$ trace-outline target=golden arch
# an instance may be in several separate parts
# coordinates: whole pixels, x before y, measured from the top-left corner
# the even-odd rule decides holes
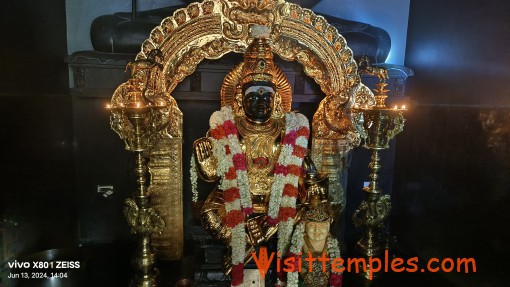
[[[152,31],[150,37],[142,44],[142,50],[137,56],[137,60],[146,59],[150,52],[155,49],[162,50],[164,67],[159,75],[153,75],[164,93],[170,94],[179,82],[195,71],[198,64],[205,59],[217,59],[230,52],[243,53],[250,42],[249,33],[250,26],[254,24],[270,26],[271,30],[270,38],[272,42],[273,51],[282,58],[289,61],[297,61],[303,66],[305,73],[317,82],[326,96],[338,98],[342,103],[346,103],[351,99],[361,104],[370,100],[371,93],[366,91],[361,83],[351,49],[347,45],[345,40],[332,25],[328,24],[324,18],[316,15],[310,10],[282,0],[232,0],[207,0],[201,3],[193,3],[184,8],[178,10],[170,17],[163,20],[161,24]]]
[[[333,139],[343,139],[351,146],[356,144],[359,139],[354,132],[345,130],[346,114],[337,111],[350,108],[354,104],[372,106],[375,102],[372,92],[361,83],[351,49],[347,45],[342,35],[322,17],[316,15],[310,10],[282,0],[206,0],[200,3],[192,3],[163,20],[160,26],[154,28],[148,39],[144,41],[136,59],[141,64],[142,72],[133,71],[133,75],[154,90],[152,95],[163,95],[171,105],[171,122],[168,128],[162,132],[160,140],[150,154],[149,171],[151,175],[150,189],[153,204],[166,223],[167,227],[161,236],[153,236],[153,243],[164,258],[177,259],[181,257],[183,240],[182,203],[182,115],[171,95],[177,85],[196,70],[198,64],[205,59],[217,59],[230,52],[243,53],[251,41],[249,32],[253,25],[264,25],[270,28],[270,38],[273,51],[284,60],[297,61],[302,65],[305,73],[316,81],[326,96],[320,104],[313,121],[314,138]],[[153,60],[155,50],[161,51],[159,62],[160,68],[147,67],[142,64]],[[125,97],[126,82],[116,90],[112,99],[112,103]]]

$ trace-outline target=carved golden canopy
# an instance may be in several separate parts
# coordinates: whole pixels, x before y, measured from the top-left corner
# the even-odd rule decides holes
[[[183,79],[195,71],[198,64],[205,59],[217,59],[230,52],[244,53],[251,40],[249,30],[254,25],[264,25],[270,28],[269,40],[273,52],[285,60],[298,62],[303,66],[305,73],[317,82],[327,97],[335,97],[340,102],[350,106],[354,101],[361,104],[370,102],[373,95],[360,81],[353,55],[345,40],[332,25],[328,24],[324,18],[316,15],[310,10],[282,0],[206,0],[200,3],[192,3],[185,8],[179,9],[170,17],[163,20],[161,25],[152,30],[149,38],[143,43],[141,52],[137,56],[137,60],[146,59],[153,49],[161,49],[163,57],[163,68],[159,74],[151,77],[166,94],[170,94]]]

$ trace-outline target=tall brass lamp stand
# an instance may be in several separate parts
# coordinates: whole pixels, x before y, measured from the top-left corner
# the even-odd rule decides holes
[[[363,188],[365,194],[365,198],[354,213],[353,218],[354,225],[358,228],[364,228],[363,237],[357,242],[356,249],[363,255],[367,257],[371,256],[376,257],[382,254],[383,248],[379,232],[384,226],[384,222],[390,213],[391,209],[391,196],[383,194],[378,182],[381,167],[379,152],[381,150],[389,148],[389,141],[403,130],[405,120],[403,114],[406,106],[390,108],[385,107],[385,101],[388,92],[385,88],[387,85],[383,79],[376,86],[375,93],[376,105],[372,107],[353,107],[353,121],[357,130],[364,139],[364,147],[372,151],[371,161],[369,167],[371,170],[369,185]],[[368,278],[370,271],[364,275]]]
[[[135,153],[135,172],[137,179],[137,191],[133,193],[132,197],[125,200],[124,214],[131,228],[132,233],[138,234],[139,238],[138,245],[132,260],[135,274],[130,286],[143,287],[152,287],[157,285],[157,277],[158,271],[155,267],[155,253],[151,245],[151,234],[161,233],[166,225],[154,209],[150,205],[150,196],[147,192],[146,181],[147,166],[145,153],[153,147],[158,138],[158,132],[169,124],[160,120],[161,114],[167,107],[166,103],[162,101],[155,103],[144,97],[140,82],[136,79],[131,79],[122,87],[126,92],[120,93],[122,97],[113,98],[111,105],[106,106],[111,112],[111,125],[113,130],[125,141],[126,149]]]

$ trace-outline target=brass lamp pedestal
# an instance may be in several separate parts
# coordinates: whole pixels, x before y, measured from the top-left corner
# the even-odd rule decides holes
[[[405,106],[401,107],[387,108],[384,101],[387,97],[386,83],[381,81],[374,90],[375,92],[376,105],[372,107],[354,107],[353,111],[356,115],[353,117],[356,128],[365,141],[364,147],[372,151],[371,161],[369,167],[371,170],[369,185],[363,188],[365,195],[365,199],[353,214],[353,219],[354,225],[358,228],[363,228],[364,232],[362,238],[357,242],[356,249],[363,255],[367,257],[375,257],[380,256],[383,252],[384,248],[381,242],[379,231],[384,227],[384,222],[390,214],[391,208],[391,199],[390,195],[384,195],[382,189],[378,186],[379,172],[382,166],[380,160],[379,151],[385,149],[389,148],[389,141],[403,130],[405,120],[402,113],[405,111]],[[369,270],[364,276],[371,279],[373,275]]]
[[[137,191],[133,194],[133,198],[126,199],[125,203],[124,214],[131,228],[131,232],[139,235],[138,245],[132,260],[132,264],[135,271],[135,275],[129,286],[144,287],[157,287],[157,277],[159,272],[155,266],[155,253],[151,243],[151,235],[161,233],[165,227],[165,223],[150,204],[150,196],[147,192],[146,181],[147,166],[144,153],[154,145],[157,139],[157,132],[165,127],[158,125],[158,113],[166,107],[165,102],[154,104],[145,98],[136,79],[131,79],[128,83],[128,90],[126,99],[117,99],[107,108],[111,110],[111,126],[126,143],[126,149],[135,152],[135,172],[137,179]]]

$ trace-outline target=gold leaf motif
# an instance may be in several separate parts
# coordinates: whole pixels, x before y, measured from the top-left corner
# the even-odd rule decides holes
[[[202,3],[202,8],[204,15],[212,14],[214,10],[214,2],[212,1],[206,1]]]
[[[346,45],[345,40],[343,37],[339,37],[334,44],[334,48],[335,48],[337,52],[340,52],[345,46]]]
[[[291,5],[290,8],[290,17],[294,19],[299,19],[299,11],[300,13],[298,6],[296,5]]]
[[[329,42],[332,43],[334,42],[336,35],[337,34],[335,30],[336,30],[333,26],[329,26],[326,32],[326,40],[327,38]]]
[[[342,139],[346,139],[348,132],[354,130],[349,117],[347,115],[347,110],[345,110],[340,100],[330,97],[332,98],[326,98],[321,101],[317,110],[313,117],[312,131],[315,139],[333,139],[337,140]]]
[[[373,93],[369,88],[364,85],[360,85],[354,89],[353,97],[354,99],[354,105],[361,106],[371,106],[375,105],[375,97]]]
[[[313,24],[312,23],[312,18],[313,16],[311,11],[306,9],[304,9],[303,14],[303,19],[302,17],[303,22],[309,25]]]
[[[187,8],[187,12],[190,18],[194,18],[198,17],[200,13],[199,4],[197,3],[191,3]]]
[[[326,25],[327,25],[325,20],[324,18],[320,16],[316,16],[314,26],[319,32],[324,32]]]
[[[226,22],[224,23],[223,24],[223,32],[225,36],[226,37],[233,40],[238,40],[243,38],[246,37],[247,33],[247,29],[243,26],[241,25],[237,25],[233,23]]]
[[[264,10],[270,10],[274,9],[275,1],[273,0],[240,0],[238,1],[230,1],[233,3],[238,3],[242,8],[246,10],[249,9],[261,11]]]
[[[187,18],[186,11],[184,9],[180,9],[176,11],[175,10],[174,16],[173,16],[175,20],[178,25],[181,25],[186,22]]]
[[[350,75],[346,78],[348,78],[348,86],[351,87],[358,86],[361,82],[361,80],[359,76],[357,75]]]
[[[352,60],[353,55],[352,54],[352,50],[351,52],[350,48],[346,48],[348,49],[343,49],[341,52],[341,56],[342,62],[350,62],[348,61]]]
[[[271,14],[267,12],[260,14],[251,12],[247,12],[239,10],[236,10],[232,12],[232,19],[237,23],[242,24],[246,24],[250,23],[251,24],[266,25],[272,22],[273,18]]]
[[[331,33],[327,33],[326,36],[326,40],[327,38],[329,42],[332,42],[333,40],[333,35]]]
[[[155,45],[159,46],[159,45],[162,41],[164,37],[160,27],[156,27],[151,31],[150,38]]]
[[[173,32],[175,28],[175,23],[174,25],[173,17],[168,17],[163,20],[161,26],[163,32],[167,35]]]
[[[156,48],[155,46],[150,39],[148,39],[144,41],[142,45],[142,50],[145,55],[147,55],[153,50]]]
[[[356,74],[357,72],[357,66],[355,62],[351,62],[345,65],[345,70],[347,74]]]
[[[289,3],[285,3],[281,5],[280,4],[279,12],[281,17],[288,17],[290,15],[291,7]]]

